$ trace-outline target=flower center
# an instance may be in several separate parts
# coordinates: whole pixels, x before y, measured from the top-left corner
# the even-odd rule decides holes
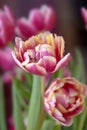
[[[24,61],[22,63],[23,67],[24,66],[29,63],[35,62],[35,51],[32,49],[28,49],[30,50],[26,50],[28,51],[24,53]]]
[[[40,61],[38,60],[42,58],[45,56],[50,56],[55,57],[55,53],[52,47],[53,46],[51,46],[48,44],[41,44],[43,45],[40,44],[35,47],[36,57],[36,61]]]

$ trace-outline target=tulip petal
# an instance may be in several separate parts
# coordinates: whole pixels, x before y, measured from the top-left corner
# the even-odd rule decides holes
[[[62,114],[62,112],[60,116],[60,113],[56,108],[57,111],[52,113],[52,117],[56,120],[59,121],[62,125],[66,126],[70,126],[72,123],[72,119],[70,118],[65,117],[67,118],[65,118]]]
[[[54,69],[56,65],[56,59],[54,57],[50,56],[45,56],[39,60],[38,63],[39,64],[40,64],[45,67],[45,68],[47,71],[48,72],[52,72]]]
[[[16,57],[15,53],[12,51],[12,56],[17,65],[24,70],[27,71],[22,65],[21,63]]]
[[[70,62],[71,56],[69,52],[68,54],[61,59],[57,64],[55,69],[54,72],[60,69],[66,65],[67,63],[68,65],[69,60]]]
[[[47,73],[45,69],[41,66],[40,66],[36,63],[30,63],[25,66],[28,72],[32,73],[43,76],[47,75]]]

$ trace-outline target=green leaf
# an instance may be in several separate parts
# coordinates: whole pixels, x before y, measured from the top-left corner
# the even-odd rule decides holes
[[[79,125],[78,126],[78,130],[83,130],[84,129],[85,130],[85,126],[87,126],[87,98],[86,101],[84,102],[86,102],[84,111],[79,115],[79,121],[78,119]]]
[[[23,121],[22,112],[18,101],[17,94],[17,89],[16,88],[18,84],[16,79],[15,81],[14,79],[12,88],[13,90],[13,112],[14,122],[16,130],[25,130],[24,122]]]
[[[0,130],[7,130],[6,126],[6,122],[5,111],[5,107],[4,94],[4,90],[3,86],[4,88],[2,81],[1,76],[0,79]]]
[[[21,80],[16,79],[16,85],[17,83],[16,87],[19,92],[23,95],[24,95],[24,96],[28,101],[30,97],[30,93],[27,89],[26,91],[25,85],[24,87],[23,84],[19,81]]]
[[[78,130],[83,130],[83,129],[87,115],[87,111],[86,110],[81,114],[79,122]],[[86,123],[86,125],[87,125],[87,124]]]
[[[26,101],[20,91],[17,91],[17,96],[19,101],[20,107],[21,107],[26,110],[28,110],[28,105],[27,107]]]
[[[44,122],[41,130],[53,130],[54,126],[54,121],[50,120],[45,120]]]
[[[41,77],[40,77],[36,75],[33,76],[33,82],[32,91],[29,107],[28,122],[28,126],[27,130],[38,130],[37,127],[38,129],[38,125],[40,113],[41,99]]]
[[[29,88],[32,88],[32,84],[33,78],[32,74],[28,73],[25,73],[27,83]]]

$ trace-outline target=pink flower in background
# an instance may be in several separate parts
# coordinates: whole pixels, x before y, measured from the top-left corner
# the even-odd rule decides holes
[[[61,79],[57,78],[52,82],[48,88],[45,93],[44,103],[46,112],[56,120],[60,122],[62,125],[67,126],[71,125],[72,123],[72,118],[77,115],[81,113],[83,111],[84,107],[84,100],[86,95],[87,97],[87,91],[86,86],[78,81],[74,78],[70,77],[65,77],[67,78],[63,78]]]
[[[44,32],[46,33],[41,33],[35,36],[33,36],[25,42],[20,39],[21,38],[16,38],[16,47],[14,51],[13,50],[12,55],[15,61],[21,68],[30,73],[44,76],[48,74],[48,73],[52,73],[58,70],[68,63],[70,61],[71,57],[69,53],[65,56],[63,58],[64,48],[64,42],[63,37],[55,35],[49,32]]]
[[[40,10],[41,9],[37,9],[36,7],[36,9],[32,9],[29,13],[28,20],[33,24],[37,31],[37,32],[44,29],[45,28],[44,21],[44,16]]]
[[[52,7],[44,5],[39,8],[36,8],[32,9],[29,13],[28,18],[23,17],[18,19],[16,23],[16,27],[15,30],[16,34],[24,39],[27,39],[33,35],[34,35],[40,32],[41,31],[48,30],[52,30],[55,25],[56,18],[55,13],[55,12]]]
[[[9,43],[12,39],[14,34],[14,30],[15,24],[14,19],[12,15],[11,10],[6,6],[4,6],[4,11],[2,10],[0,10],[0,48],[1,48]]]
[[[9,123],[9,130],[15,130],[14,121],[13,123],[13,118],[11,116],[8,121]]]
[[[85,24],[87,30],[87,9],[83,7],[82,6],[81,11],[82,17]]]
[[[7,47],[2,50],[0,50],[0,67],[5,71],[13,71],[16,66],[16,65],[13,59],[11,54],[12,50],[10,47]]]
[[[31,22],[27,20],[28,19],[21,17],[23,18],[18,19],[16,23],[17,25],[15,29],[15,32],[16,34],[24,39],[26,39],[32,36],[33,34],[34,36],[37,32],[36,29]]]
[[[46,5],[42,5],[44,6],[41,6],[40,11],[43,15],[44,17],[44,28],[47,30],[52,30],[54,28],[56,21],[56,15],[54,9],[51,7]]]

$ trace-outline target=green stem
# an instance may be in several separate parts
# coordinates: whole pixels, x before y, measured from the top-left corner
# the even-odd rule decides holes
[[[28,121],[28,126],[27,130],[38,130],[38,124],[40,116],[40,112],[41,100],[41,77],[40,77],[36,75],[33,76],[33,81],[32,92],[30,101],[29,106]]]
[[[41,130],[45,116],[44,107],[44,96],[45,84],[45,77],[41,77],[41,90],[42,100],[41,104],[42,102],[41,106],[41,110],[40,114],[39,123],[38,130]]]
[[[1,76],[0,79],[0,130],[7,130],[6,126],[6,122],[5,111],[5,107],[4,94],[4,90],[3,86],[4,88],[2,81]]]
[[[83,130],[84,125],[87,115],[87,110],[84,110],[84,111],[81,116],[79,123],[79,129],[77,130]]]

